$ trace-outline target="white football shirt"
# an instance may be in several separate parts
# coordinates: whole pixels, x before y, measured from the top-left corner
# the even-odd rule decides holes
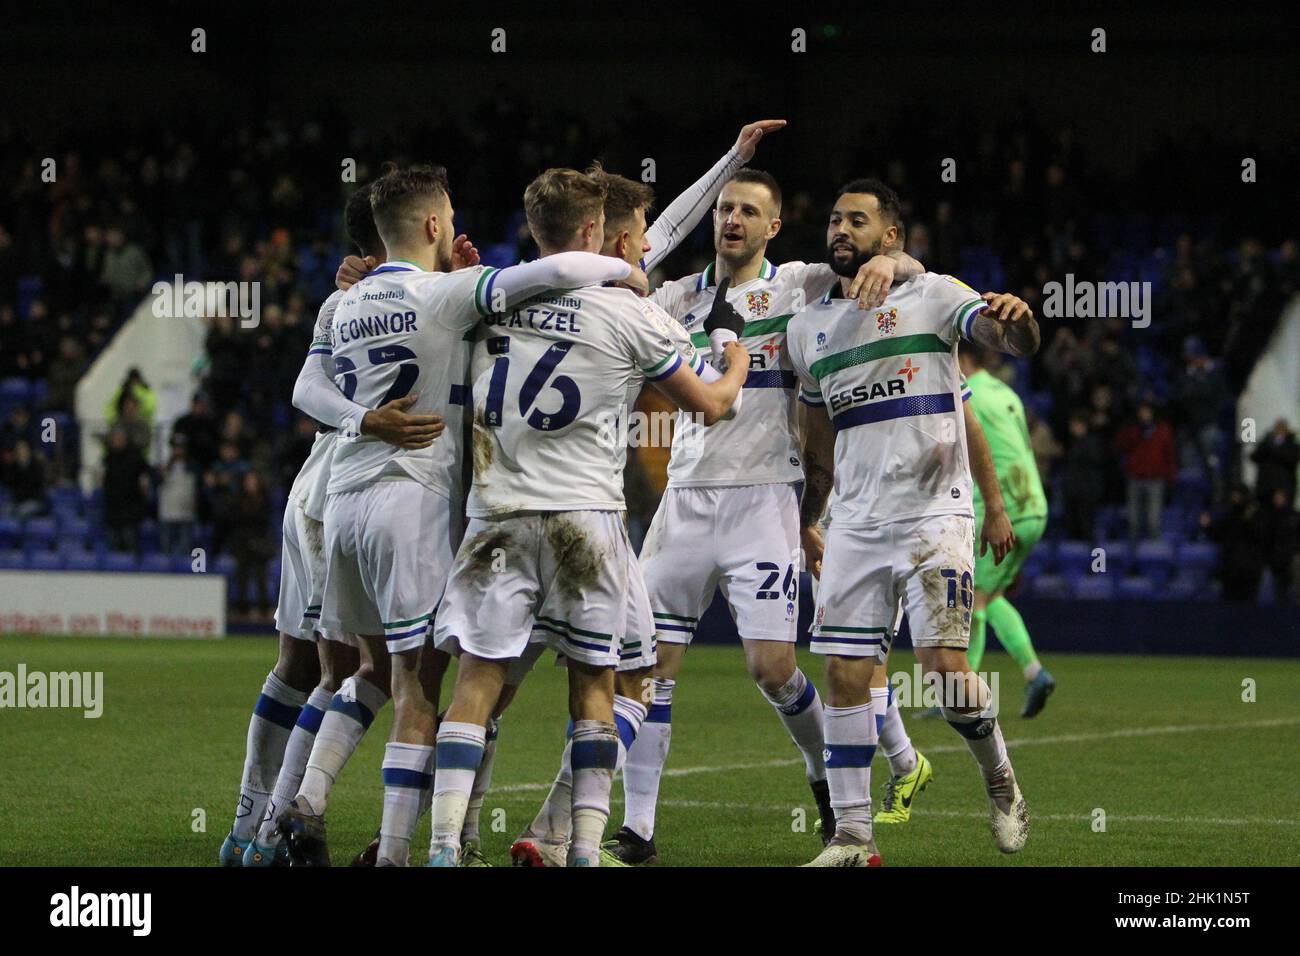
[[[972,488],[963,417],[961,377],[956,356],[957,338],[968,335],[971,319],[986,306],[977,293],[953,277],[927,273],[895,286],[881,308],[864,313],[853,300],[826,297],[791,318],[787,332],[791,360],[801,385],[800,399],[812,406],[825,406],[835,429],[834,492],[831,521],[846,527],[869,527],[882,522],[938,514],[973,515]]]
[[[700,360],[672,318],[652,303],[622,288],[586,287],[575,291],[538,297],[507,312],[489,317],[477,333],[471,364],[473,388],[473,482],[466,511],[471,517],[496,518],[522,511],[625,510],[623,482],[629,389],[672,375],[684,362],[694,367]]]
[[[778,267],[763,259],[759,276],[747,283],[729,287],[727,300],[746,321],[740,340],[750,353],[750,367],[741,408],[735,418],[706,427],[684,414],[678,414],[668,469],[668,487],[733,486],[799,481],[803,478],[796,401],[796,381],[786,347],[786,329],[792,315],[804,306],[818,301],[838,279],[828,265],[790,262]],[[681,322],[697,347],[708,348],[708,338],[702,327],[716,294],[715,267],[712,263],[703,272],[662,284],[650,297]]]

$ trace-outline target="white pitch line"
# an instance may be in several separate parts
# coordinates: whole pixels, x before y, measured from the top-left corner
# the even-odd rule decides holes
[[[1189,724],[1120,729],[1106,732],[1056,735],[1009,740],[1005,743],[1009,749],[1035,745],[1048,745],[1091,742],[1106,740],[1158,736],[1183,733],[1208,732],[1224,733],[1239,730],[1268,728],[1300,725],[1300,717],[1294,718],[1279,718],[1229,724]],[[764,761],[678,768],[668,768],[663,771],[663,777],[680,777],[708,773],[716,773],[781,767],[804,764],[802,758],[784,758]],[[493,788],[493,794],[549,791],[551,782],[511,784]],[[926,753],[966,753],[965,745],[933,745],[926,748]]]

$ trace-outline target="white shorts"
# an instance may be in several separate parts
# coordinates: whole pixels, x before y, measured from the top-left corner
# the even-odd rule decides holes
[[[938,515],[885,523],[872,528],[849,528],[833,523],[828,531],[811,633],[811,649],[817,653],[856,657],[874,657],[883,662],[893,640],[899,601],[908,616],[913,647],[968,647],[973,594],[974,548],[973,517],[958,515]]]
[[[649,593],[657,641],[689,645],[701,616],[712,601],[715,588],[721,588],[742,639],[794,642],[796,638],[800,552],[798,501],[793,484],[771,484],[716,488],[694,487],[666,489],[641,551],[641,565]]]
[[[315,641],[319,624],[325,565],[323,537],[323,526],[306,515],[292,497],[286,504],[282,522],[282,540],[280,585],[275,620],[278,631],[304,640]]]
[[[321,618],[324,627],[369,636],[384,636],[389,652],[415,650],[424,644],[431,629],[431,620],[443,593],[453,552],[450,530],[450,502],[412,479],[381,480],[361,489],[328,495],[325,513],[325,588]]]
[[[453,566],[435,626],[435,645],[452,655],[464,651],[485,659],[516,659],[525,652],[535,628],[547,635],[549,644],[567,657],[596,666],[617,667],[628,621],[629,573],[635,566],[621,511],[572,511],[522,514],[498,520],[471,519]]]

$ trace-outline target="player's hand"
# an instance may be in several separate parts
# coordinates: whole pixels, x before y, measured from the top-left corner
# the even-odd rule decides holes
[[[1016,296],[1009,293],[1002,293],[984,292],[981,297],[988,305],[987,312],[999,321],[1015,323],[1027,318],[1033,318],[1033,313],[1028,303]]]
[[[352,286],[356,284],[378,265],[378,260],[371,256],[363,258],[353,255],[348,255],[343,260],[336,273],[336,287],[343,291],[347,291]]]
[[[727,300],[727,292],[732,280],[730,276],[723,278],[720,282],[709,312],[703,324],[704,331],[710,335],[717,329],[730,329],[738,338],[743,331],[745,323],[743,318]]]
[[[981,557],[987,553],[989,547],[992,546],[995,561],[995,565],[999,564],[1015,545],[1017,540],[1013,528],[1005,510],[995,512],[986,512],[980,535],[980,548],[979,553]]]
[[[777,120],[761,120],[743,126],[734,147],[743,160],[747,162],[753,158],[757,145],[765,134],[778,131],[787,125],[787,121],[783,119]]]
[[[821,529],[817,524],[801,528],[800,535],[805,567],[814,577],[820,580],[824,550],[824,542]]]
[[[649,294],[649,279],[645,272],[638,267],[632,266],[630,275],[610,285],[621,286],[629,289],[639,296],[644,297]]]
[[[748,350],[737,341],[733,340],[726,343],[723,352],[724,372],[738,364],[748,370],[750,363]]]
[[[452,254],[453,271],[478,265],[480,261],[479,253],[465,233],[453,239]]]
[[[374,410],[368,411],[362,419],[360,430],[361,434],[374,436],[387,443],[407,450],[428,447],[441,435],[445,428],[444,420],[438,414],[411,414],[405,411],[417,401],[418,395],[409,395],[389,402]]]
[[[883,304],[893,283],[897,266],[896,260],[886,255],[875,255],[859,269],[848,291],[849,298],[857,298],[860,309],[870,309],[878,307]]]

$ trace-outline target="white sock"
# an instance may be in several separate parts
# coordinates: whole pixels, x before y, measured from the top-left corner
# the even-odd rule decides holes
[[[383,690],[366,680],[352,676],[345,680],[333,698],[318,730],[298,794],[304,798],[315,813],[324,815],[329,792],[343,767],[354,751],[377,713],[389,699]]]
[[[572,771],[571,762],[572,740],[571,735],[566,741],[559,770],[547,795],[536,816],[523,834],[548,843],[561,844],[567,841],[571,834],[572,814]]]
[[[905,727],[890,684],[883,688],[872,688],[871,692],[879,739],[880,748],[887,756],[892,776],[905,776],[916,767],[916,753]]]
[[[442,847],[449,846],[459,852],[459,841],[476,772],[481,763],[486,741],[486,728],[475,724],[443,720],[437,735],[432,805],[431,809],[432,829],[430,852],[431,859]]]
[[[276,847],[282,838],[276,826],[278,814],[296,794],[312,749],[315,736],[332,696],[331,691],[319,686],[313,690],[302,708],[284,751],[283,761],[257,837],[257,842],[264,847]]]
[[[765,697],[775,709],[805,761],[807,778],[811,781],[825,780],[826,772],[823,754],[824,749],[823,728],[824,713],[822,703],[814,685],[800,669],[796,668],[793,674],[785,684],[773,694],[762,691]]]
[[[1023,676],[1027,682],[1034,680],[1043,669],[1040,661],[1036,659],[1023,669]]]
[[[571,744],[571,762],[573,777],[572,804],[572,842],[569,852],[569,865],[582,858],[590,866],[599,866],[599,850],[609,813],[609,797],[618,749],[618,732],[615,725],[592,720],[575,721]]]
[[[633,745],[647,714],[647,708],[637,700],[616,694],[613,703],[614,718],[618,733],[618,756],[615,769],[615,773],[623,769],[626,763],[628,754]]]
[[[975,758],[986,782],[996,777],[1008,762],[1008,758],[1004,739],[996,718],[982,713],[960,713],[942,706],[942,714],[949,723],[965,740],[970,751]],[[978,701],[986,704],[991,698],[991,692],[982,678],[977,678],[979,682]]]
[[[249,723],[246,745],[246,756],[240,788],[239,800],[231,833],[235,839],[244,842],[252,840],[263,818],[280,769],[289,738],[308,695],[289,686],[271,672],[266,678]]]
[[[857,843],[867,843],[871,838],[870,768],[877,742],[877,736],[872,704],[869,699],[865,704],[844,708],[828,706],[824,707],[827,777],[831,805],[835,812],[837,833]]]
[[[628,750],[628,756],[623,771],[625,802],[624,825],[644,839],[651,840],[655,827],[656,807],[661,778],[669,751],[672,730],[671,719],[672,699],[675,681],[662,678],[654,678],[654,697],[634,743]]]
[[[480,840],[479,819],[486,794],[490,788],[499,731],[499,720],[490,717],[486,729],[484,753],[476,773],[472,787],[461,834],[461,844]]]
[[[422,808],[423,796],[429,792],[432,782],[434,746],[388,742],[383,762],[384,802],[378,859],[400,867],[408,864],[410,843]]]

